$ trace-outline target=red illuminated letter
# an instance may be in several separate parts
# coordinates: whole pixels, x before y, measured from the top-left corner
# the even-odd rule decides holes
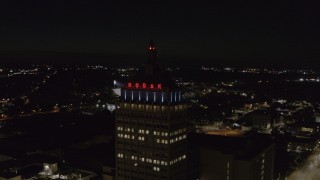
[[[150,84],[150,89],[154,89],[154,85],[152,84]]]
[[[139,83],[135,83],[135,88],[139,88]]]
[[[128,88],[131,88],[132,87],[132,83],[128,83]]]
[[[157,84],[157,89],[161,90],[162,89],[162,85],[161,84]]]
[[[144,90],[146,87],[146,83],[143,83],[142,86]]]

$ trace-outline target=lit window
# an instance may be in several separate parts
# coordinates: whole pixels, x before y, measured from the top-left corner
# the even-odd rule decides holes
[[[156,171],[158,169],[155,167],[153,167],[153,170]]]
[[[123,158],[123,154],[120,154],[119,152],[118,156],[119,158]]]

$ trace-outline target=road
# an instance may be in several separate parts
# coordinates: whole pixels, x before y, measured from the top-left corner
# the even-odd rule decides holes
[[[309,156],[307,160],[302,164],[299,166],[300,167],[285,179],[290,180],[320,180],[320,149],[318,148],[319,149],[315,150],[313,154]]]

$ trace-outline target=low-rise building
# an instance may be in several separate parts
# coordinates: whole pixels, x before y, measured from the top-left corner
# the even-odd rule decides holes
[[[259,179],[268,180],[272,180],[274,176],[274,166],[275,146],[272,140],[266,136],[257,134],[240,137],[220,136],[204,134],[192,134],[190,139],[194,145],[198,147],[198,151],[195,151],[196,153],[193,158],[198,159],[199,166],[198,177],[201,180],[223,179],[230,180],[242,179],[251,180],[255,180]]]

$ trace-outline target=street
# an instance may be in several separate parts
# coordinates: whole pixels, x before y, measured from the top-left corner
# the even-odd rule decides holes
[[[313,154],[309,156],[307,160],[302,164],[300,165],[298,169],[291,174],[285,179],[290,180],[319,180],[320,178],[320,150],[318,147],[317,151],[316,149]]]

